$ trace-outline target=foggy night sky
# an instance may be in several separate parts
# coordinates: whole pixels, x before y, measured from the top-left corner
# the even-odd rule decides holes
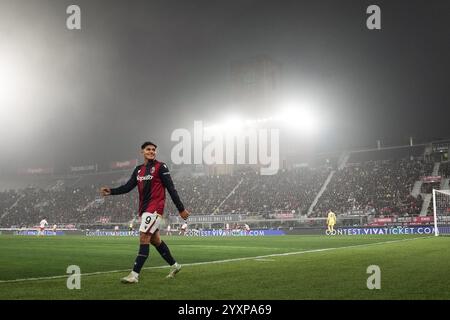
[[[0,0],[0,82],[4,88],[0,90],[0,167],[5,168],[83,164],[135,158],[141,142],[148,140],[156,141],[161,157],[167,157],[174,143],[170,141],[170,133],[177,128],[191,128],[194,120],[217,122],[229,112],[237,112],[230,103],[230,63],[258,55],[267,55],[283,65],[283,84],[285,89],[316,97],[320,104],[317,108],[324,120],[319,146],[332,149],[374,145],[377,139],[406,144],[409,136],[421,139],[450,137],[450,108],[449,87],[450,61],[450,1],[294,1],[217,0],[139,1],[21,1]],[[81,7],[81,31],[74,31],[66,29],[66,7],[75,3]],[[366,9],[371,3],[380,6],[382,29],[371,31],[366,28]],[[257,118],[257,110],[240,110]]]

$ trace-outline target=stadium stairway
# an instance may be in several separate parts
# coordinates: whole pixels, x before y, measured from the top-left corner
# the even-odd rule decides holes
[[[339,159],[338,164],[338,169],[341,170],[344,168],[347,162],[350,157],[350,153],[348,152],[344,152],[346,153],[343,153]]]
[[[315,206],[322,195],[324,191],[325,191],[335,172],[334,170],[332,171],[331,171],[321,188],[316,196],[313,201],[307,212],[307,216],[308,216],[312,213]]]
[[[236,190],[237,190],[244,180],[245,179],[241,178],[237,185],[233,188],[233,189],[225,198],[214,210],[214,214],[218,213],[221,207],[230,197],[230,196],[234,194]]]
[[[4,211],[0,217],[0,223],[2,219],[9,214],[12,209],[17,206],[17,204],[26,196],[23,194],[15,201],[16,202],[9,207],[9,208]]]
[[[432,172],[432,176],[438,176],[439,174],[440,162],[435,162],[437,163],[434,163],[433,171]]]
[[[440,190],[449,190],[449,184],[450,180],[449,178],[446,178],[442,179],[440,187]]]
[[[411,192],[411,196],[414,196],[412,197],[417,198],[420,193],[423,182],[424,181],[419,180],[415,182],[413,188]]]
[[[421,210],[420,215],[421,216],[427,216],[428,210],[428,208],[430,204],[432,198],[432,194],[424,194],[424,199]]]

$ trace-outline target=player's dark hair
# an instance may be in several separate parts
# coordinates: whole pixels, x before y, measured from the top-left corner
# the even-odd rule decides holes
[[[146,142],[144,142],[141,147],[142,150],[146,148],[147,146],[151,145],[155,147],[156,149],[157,147],[157,145],[152,142],[148,141]]]

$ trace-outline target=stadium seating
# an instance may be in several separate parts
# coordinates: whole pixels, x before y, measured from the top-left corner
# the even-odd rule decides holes
[[[320,199],[313,212],[313,216],[324,216],[329,208],[339,213],[363,212],[367,214],[378,214],[401,215],[407,212],[412,215],[416,215],[420,213],[421,205],[422,201],[421,197],[415,198],[409,195],[416,180],[417,180],[429,170],[429,166],[418,160],[411,161],[407,160],[386,160],[382,161],[369,161],[358,164],[351,164],[336,173],[326,190]]]
[[[441,162],[439,172],[443,177],[450,178],[450,162]]]
[[[242,214],[268,217],[274,213],[291,213],[304,216],[330,173],[331,168],[326,166],[312,167],[304,167],[287,170],[280,170],[278,174],[270,176],[262,176],[251,170],[237,172],[233,175],[207,176],[174,176],[176,187],[186,207],[194,214]],[[105,217],[112,223],[127,223],[135,216],[138,206],[138,197],[135,191],[119,196],[103,198],[99,197],[98,188],[103,185],[116,186],[125,182],[129,177],[130,172],[113,172],[108,174],[94,174],[64,179],[59,178],[45,184],[46,188],[31,187],[15,190],[0,192],[0,225],[4,227],[17,226],[35,226],[44,215],[52,223],[97,223]],[[354,212],[377,216],[382,215],[386,216],[419,215],[422,204],[422,196],[415,198],[410,195],[414,182],[431,172],[433,164],[420,160],[392,159],[375,161],[350,162],[341,170],[337,170],[313,210],[311,217],[322,217],[330,208],[338,214],[346,214]],[[177,211],[167,194],[166,211],[169,215],[176,215]],[[443,174],[448,173],[448,164],[441,167]]]

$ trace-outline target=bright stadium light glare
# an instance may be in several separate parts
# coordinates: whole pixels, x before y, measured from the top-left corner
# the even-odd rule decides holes
[[[26,113],[29,109],[26,103],[29,93],[26,84],[26,74],[20,61],[6,51],[0,52],[0,132],[3,130],[10,130],[16,128],[21,121],[22,125],[26,121],[32,121],[29,119],[34,119],[30,112]],[[23,116],[27,114],[27,118]]]
[[[244,125],[245,123],[245,128],[248,128],[253,129],[257,127],[257,120],[249,119],[250,120],[245,120]]]
[[[19,73],[21,73],[19,69],[16,65],[9,60],[3,59],[3,57],[0,57],[0,73],[0,101],[10,101],[15,99],[18,93],[21,86]]]
[[[209,133],[220,133],[224,130],[223,125],[216,124],[214,125],[204,127],[204,130]]]
[[[251,120],[244,121],[238,117],[236,116],[229,116],[224,122],[211,125],[205,127],[204,130],[209,133],[214,134],[223,134],[229,132],[235,132],[240,130],[252,124]]]
[[[237,116],[230,116],[222,123],[210,125],[205,127],[204,130],[209,133],[222,134],[231,132],[235,133],[245,129],[253,129],[265,124],[270,123],[278,125],[280,129],[284,128],[296,132],[301,132],[308,135],[316,132],[319,124],[316,113],[306,106],[304,107],[289,107],[284,109],[283,111],[276,115],[272,115],[265,118],[247,119],[243,120]]]
[[[304,108],[294,108],[290,107],[292,108],[287,108],[273,118],[276,121],[283,123],[287,128],[309,134],[316,132],[318,124],[317,117],[311,110]]]
[[[225,121],[224,126],[226,130],[236,131],[242,129],[244,126],[244,121],[240,118],[236,116],[231,116]]]
[[[316,133],[319,125],[317,110],[317,99],[308,95],[298,93],[287,96],[282,100],[280,102],[279,109],[281,112],[273,117],[274,121],[277,121],[282,126],[294,132],[299,132],[303,134],[310,135]]]
[[[317,116],[312,112],[309,110],[305,109],[301,111],[299,116],[301,129],[305,132],[311,134],[316,132],[319,124],[317,118]]]

